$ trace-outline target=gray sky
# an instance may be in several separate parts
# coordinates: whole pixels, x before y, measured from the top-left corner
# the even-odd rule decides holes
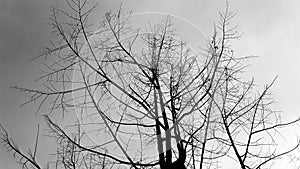
[[[232,22],[239,25],[238,30],[244,33],[241,39],[233,43],[233,48],[236,54],[243,55],[258,55],[260,57],[251,61],[252,66],[246,70],[248,70],[246,77],[250,78],[254,77],[257,83],[261,87],[270,82],[277,74],[279,77],[272,89],[275,98],[277,102],[274,106],[275,109],[283,111],[283,120],[290,120],[300,115],[299,111],[300,83],[300,45],[300,36],[298,32],[300,28],[299,15],[300,17],[300,1],[294,0],[231,0],[231,9],[238,14]],[[10,89],[9,86],[19,85],[31,88],[39,84],[34,81],[38,76],[42,68],[39,62],[30,62],[29,60],[40,52],[43,46],[47,45],[49,41],[50,29],[46,26],[49,16],[49,10],[50,4],[58,0],[0,0],[0,104],[0,121],[10,132],[12,137],[16,138],[20,146],[25,148],[34,146],[32,137],[35,135],[36,124],[42,119],[39,115],[35,116],[31,106],[18,107],[26,99],[25,95],[19,93]],[[158,12],[169,13],[184,18],[194,24],[206,34],[211,36],[213,23],[217,21],[218,17],[218,12],[224,8],[224,0],[124,0],[123,4],[126,9],[131,9],[135,12]],[[11,154],[6,152],[4,148],[0,145],[0,169],[9,168],[14,169],[18,168]],[[121,2],[117,0],[101,0],[100,7],[97,16],[101,16],[106,10],[113,9]],[[295,129],[291,128],[286,138],[294,138]],[[46,140],[42,139],[42,143],[40,151],[47,150],[45,146]],[[287,142],[283,141],[283,145],[294,144]],[[281,166],[288,166],[286,161]]]

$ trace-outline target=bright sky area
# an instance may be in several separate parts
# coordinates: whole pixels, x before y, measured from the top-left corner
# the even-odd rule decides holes
[[[288,121],[293,119],[300,115],[299,106],[300,91],[298,87],[300,86],[300,35],[298,31],[300,28],[299,15],[300,17],[300,1],[296,0],[230,0],[230,9],[238,14],[231,23],[239,25],[238,30],[244,34],[241,38],[233,43],[233,48],[236,54],[241,55],[256,55],[260,57],[250,61],[251,67],[247,68],[246,78],[255,78],[256,82],[261,88],[266,84],[271,82],[274,77],[278,75],[278,79],[272,89],[276,103],[273,108],[282,112],[282,119]],[[25,96],[9,88],[9,86],[18,85],[31,88],[36,86],[40,83],[34,81],[43,69],[39,62],[30,62],[29,60],[35,56],[41,51],[43,47],[49,44],[50,29],[46,24],[49,18],[49,12],[50,5],[63,0],[0,0],[0,121],[9,131],[12,137],[16,138],[19,146],[25,148],[34,146],[34,137],[37,123],[41,123],[41,118],[40,114],[35,116],[31,106],[19,107],[25,100]],[[166,13],[183,18],[193,24],[207,36],[212,34],[213,23],[218,21],[218,12],[224,9],[224,0],[124,0],[123,5],[126,9],[131,10],[135,13],[148,12],[157,12]],[[0,169],[15,169],[20,168],[11,154],[6,152],[5,148],[1,144],[0,149]],[[120,5],[120,1],[116,0],[101,0],[99,9],[95,12],[95,16],[102,16],[107,11],[111,9],[115,9]],[[287,130],[283,131],[286,137],[282,142],[281,147],[288,147],[295,144],[296,135],[300,136],[294,127]],[[52,147],[47,145],[49,138],[42,138],[40,148],[40,154]],[[274,169],[282,167],[292,168],[293,165],[286,160],[282,163],[274,165]]]

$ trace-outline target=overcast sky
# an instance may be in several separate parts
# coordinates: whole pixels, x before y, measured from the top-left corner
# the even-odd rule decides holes
[[[255,77],[256,83],[262,87],[266,84],[272,81],[275,76],[279,76],[272,90],[277,103],[273,106],[277,110],[283,111],[283,120],[291,120],[300,115],[299,109],[300,91],[298,87],[300,83],[300,36],[299,32],[300,28],[300,1],[296,0],[230,0],[230,9],[238,14],[232,22],[239,25],[238,30],[244,33],[241,39],[233,43],[233,48],[236,54],[243,55],[257,55],[260,57],[251,61],[251,67],[247,69],[247,78]],[[36,124],[40,122],[41,117],[39,115],[35,116],[30,106],[24,107],[19,107],[26,97],[17,92],[10,89],[9,86],[19,85],[27,87],[39,86],[35,80],[42,69],[39,62],[30,62],[29,60],[35,56],[41,51],[42,47],[48,44],[49,40],[50,30],[46,23],[48,22],[50,5],[61,0],[0,0],[0,123],[4,125],[10,132],[12,137],[15,137],[19,145],[25,148],[33,145],[33,137],[35,133]],[[124,0],[123,4],[125,8],[137,13],[146,12],[157,12],[168,13],[185,19],[194,25],[206,35],[211,35],[213,23],[217,21],[218,17],[218,12],[224,9],[224,0]],[[6,152],[3,146],[0,146],[0,169],[17,169],[19,165],[16,165],[11,154]],[[101,0],[99,11],[94,11],[99,17],[108,10],[115,9],[121,2],[117,0]],[[289,137],[293,139],[296,134],[294,129],[288,130],[295,135]],[[283,162],[282,166],[288,166],[289,164]],[[46,150],[43,144],[41,150]]]

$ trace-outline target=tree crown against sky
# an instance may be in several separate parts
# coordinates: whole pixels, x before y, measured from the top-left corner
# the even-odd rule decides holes
[[[258,94],[255,90],[254,80],[246,81],[241,78],[245,65],[250,57],[243,57],[235,56],[230,46],[230,41],[240,37],[235,26],[230,26],[230,21],[235,14],[228,10],[228,5],[220,15],[220,19],[214,28],[212,37],[207,39],[207,45],[202,47],[200,51],[193,50],[177,34],[171,16],[166,16],[158,23],[150,24],[148,28],[131,27],[130,22],[131,15],[124,12],[121,7],[115,12],[109,12],[104,17],[96,31],[88,21],[89,15],[96,7],[88,8],[85,0],[67,1],[69,10],[62,10],[56,7],[52,8],[52,16],[50,24],[57,39],[41,56],[45,56],[50,71],[39,79],[46,83],[46,90],[15,87],[15,88],[30,95],[28,103],[38,102],[37,112],[41,111],[43,105],[50,106],[50,112],[44,116],[49,128],[49,135],[57,140],[56,160],[49,163],[48,167],[67,168],[127,167],[137,168],[150,167],[171,168],[180,166],[190,168],[217,168],[220,162],[228,157],[234,159],[240,168],[261,168],[268,167],[273,161],[298,147],[281,152],[276,152],[276,143],[273,135],[279,128],[296,123],[298,119],[288,123],[282,123],[277,112],[268,108],[273,101],[270,97],[269,90],[275,80],[265,87],[263,91]],[[34,168],[42,168],[36,158],[37,146],[27,154],[21,151],[5,130],[3,130],[2,141],[15,156],[20,158],[20,163],[24,166],[30,166]],[[70,130],[60,127],[51,117],[51,113],[72,114],[78,118],[71,126]],[[61,15],[66,18],[61,20]],[[38,132],[36,142],[38,143]]]

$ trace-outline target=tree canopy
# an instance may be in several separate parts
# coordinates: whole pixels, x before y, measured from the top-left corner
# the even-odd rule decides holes
[[[202,46],[198,51],[193,49],[178,35],[171,16],[165,16],[159,23],[151,24],[147,27],[133,27],[130,22],[131,14],[120,7],[117,11],[106,13],[96,30],[88,20],[91,13],[96,10],[96,6],[89,7],[86,0],[66,0],[69,10],[64,10],[53,6],[50,23],[56,40],[35,60],[44,57],[50,71],[38,79],[46,86],[43,90],[18,87],[13,87],[29,95],[29,99],[25,104],[37,102],[37,114],[46,106],[50,110],[43,115],[49,127],[48,136],[57,140],[56,160],[48,163],[46,168],[159,168],[164,169],[179,168],[218,168],[219,162],[227,158],[234,159],[241,169],[256,168],[267,168],[274,160],[295,150],[299,146],[298,141],[294,148],[281,152],[276,152],[276,139],[273,135],[280,128],[298,123],[299,119],[285,123],[280,121],[280,114],[269,107],[274,102],[270,95],[270,89],[276,79],[266,86],[263,91],[257,92],[254,80],[245,80],[242,75],[251,56],[236,56],[231,47],[230,42],[241,37],[236,28],[229,23],[235,15],[229,8],[227,3],[224,11],[220,12],[219,21],[213,28],[212,36],[206,39],[206,46]],[[10,138],[7,131],[1,126],[3,130],[1,141],[17,157],[24,168],[43,168],[36,159],[37,146],[31,152],[25,153],[20,150],[14,140]],[[67,125],[68,129],[57,124],[50,113],[58,113],[76,116],[76,122]],[[35,141],[38,145],[39,131]]]

